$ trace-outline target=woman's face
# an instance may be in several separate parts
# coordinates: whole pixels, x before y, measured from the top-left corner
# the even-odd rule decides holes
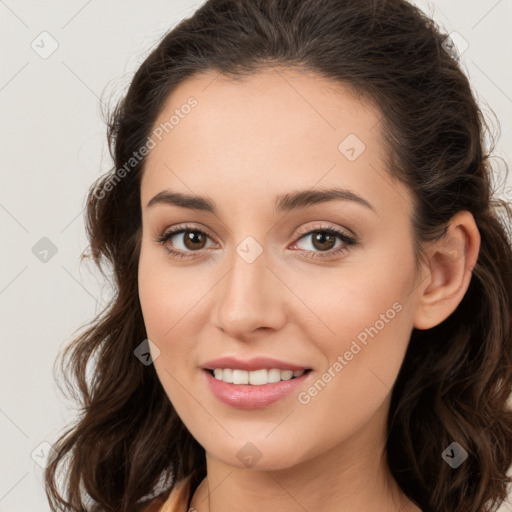
[[[386,172],[379,111],[357,100],[349,92],[316,75],[276,69],[237,82],[209,73],[186,81],[172,92],[155,125],[141,187],[143,229],[139,268],[139,294],[148,337],[159,350],[153,350],[154,364],[163,388],[187,428],[210,455],[236,467],[286,468],[332,451],[343,445],[363,450],[385,441],[384,429],[391,389],[399,371],[414,323],[413,318],[419,292],[414,265],[411,219],[412,195]],[[170,229],[187,229],[163,239]],[[234,358],[230,361],[209,362],[221,358]]]

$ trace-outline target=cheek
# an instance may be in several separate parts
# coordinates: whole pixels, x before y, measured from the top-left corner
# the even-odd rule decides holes
[[[331,354],[349,348],[352,340],[358,338],[362,343],[372,337],[384,338],[389,336],[391,344],[400,339],[407,344],[408,338],[407,332],[412,323],[409,311],[409,304],[412,300],[411,289],[414,273],[414,261],[410,255],[404,254],[398,258],[394,255],[381,252],[372,257],[362,254],[360,261],[349,260],[338,268],[320,268],[311,270],[301,278],[298,272],[287,277],[287,281],[298,297],[302,298],[309,310],[303,312],[312,320],[302,325],[311,325],[308,339],[325,344],[322,351]],[[316,326],[316,336],[312,327]]]
[[[185,321],[187,313],[194,302],[193,297],[188,297],[197,294],[193,286],[188,286],[182,272],[173,272],[165,261],[165,253],[160,256],[156,250],[146,250],[142,246],[139,263],[138,278],[139,298],[147,336],[159,349],[159,356],[153,359],[155,370],[169,399],[173,404],[181,407],[182,412],[188,409],[190,402],[184,399],[183,387],[179,384],[185,381],[186,375],[191,371],[187,364],[195,364],[195,360],[189,357],[190,349],[187,345],[187,339],[192,347],[194,336],[183,331],[191,325]]]
[[[201,286],[201,280],[196,278],[191,279],[195,272],[192,267],[185,269],[173,269],[167,260],[165,249],[147,249],[142,246],[139,263],[138,282],[139,298],[148,336],[164,344],[171,340],[178,330],[183,335],[183,329],[191,324],[183,321],[192,308],[206,292]]]
[[[158,265],[154,265],[150,258],[141,249],[141,255],[139,263],[138,284],[139,298],[146,328],[149,339],[162,340],[164,334],[172,325],[172,312],[176,312],[171,293],[166,293],[166,288],[164,280],[162,278],[162,272]]]
[[[340,269],[320,270],[303,284],[300,290],[296,287],[297,295],[307,298],[307,304],[316,318],[302,324],[308,331],[306,336],[324,356],[324,362],[320,372],[329,383],[327,387],[337,390],[332,397],[344,395],[347,402],[357,409],[359,399],[365,399],[380,387],[384,395],[393,386],[408,345],[413,326],[413,309],[411,287],[414,275],[414,262],[412,254],[404,251],[399,256],[390,249],[381,251],[373,257],[364,256],[365,263],[353,261]]]
[[[316,292],[309,291],[308,304],[315,304],[316,311],[322,322],[321,327],[317,321],[316,337],[311,327],[308,337],[324,356],[325,363],[318,370],[315,380],[297,397],[299,412],[307,418],[312,428],[323,432],[321,443],[326,450],[334,439],[347,438],[361,429],[378,410],[385,414],[387,401],[405,355],[413,325],[411,310],[407,301],[408,292],[406,266],[397,267],[400,271],[400,277],[385,271],[376,264],[374,273],[360,272],[354,268],[352,272],[344,273],[344,279],[332,279],[329,283],[316,280],[315,284],[324,284],[323,288],[315,288]]]
[[[138,277],[139,297],[147,336],[159,349],[159,355],[154,360],[155,369],[169,398],[177,408],[183,411],[190,407],[190,401],[182,386],[186,382],[192,377],[197,380],[202,376],[198,367],[201,355],[197,350],[197,341],[200,337],[199,332],[208,322],[207,312],[204,305],[212,285],[196,266],[173,268],[167,259],[167,254],[165,250],[148,249],[142,246],[140,255]]]

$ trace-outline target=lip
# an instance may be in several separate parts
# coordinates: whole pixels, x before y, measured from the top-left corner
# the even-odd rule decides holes
[[[268,406],[280,400],[289,395],[303,384],[312,372],[306,372],[299,377],[287,380],[261,385],[255,385],[245,384],[237,385],[219,380],[212,375],[208,369],[202,369],[202,372],[205,376],[207,385],[212,393],[223,403],[230,406],[243,409],[254,409]],[[281,368],[284,369],[293,369],[291,368]],[[218,368],[222,366],[215,366]]]
[[[260,356],[246,361],[227,356],[208,361],[202,365],[202,369],[212,370],[216,368],[223,368],[238,369],[250,371],[261,369],[274,369],[289,370],[296,371],[310,369],[310,368],[272,358]]]

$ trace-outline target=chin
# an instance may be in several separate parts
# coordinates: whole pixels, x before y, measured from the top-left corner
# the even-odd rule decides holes
[[[265,471],[286,469],[294,466],[302,462],[302,454],[297,451],[297,444],[292,442],[286,443],[282,439],[278,438],[272,440],[265,438],[266,434],[262,434],[260,438],[253,438],[251,442],[246,435],[241,438],[231,438],[222,442],[202,444],[209,455],[221,461],[227,465],[242,469],[249,469]]]

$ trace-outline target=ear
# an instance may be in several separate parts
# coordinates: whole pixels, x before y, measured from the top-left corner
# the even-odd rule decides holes
[[[467,291],[472,275],[472,271],[477,261],[480,247],[480,235],[472,214],[467,211],[462,211],[454,215],[450,221],[445,236],[434,242],[427,249],[427,270],[419,286],[418,301],[416,305],[414,317],[414,327],[418,329],[429,329],[441,323],[456,309]]]

